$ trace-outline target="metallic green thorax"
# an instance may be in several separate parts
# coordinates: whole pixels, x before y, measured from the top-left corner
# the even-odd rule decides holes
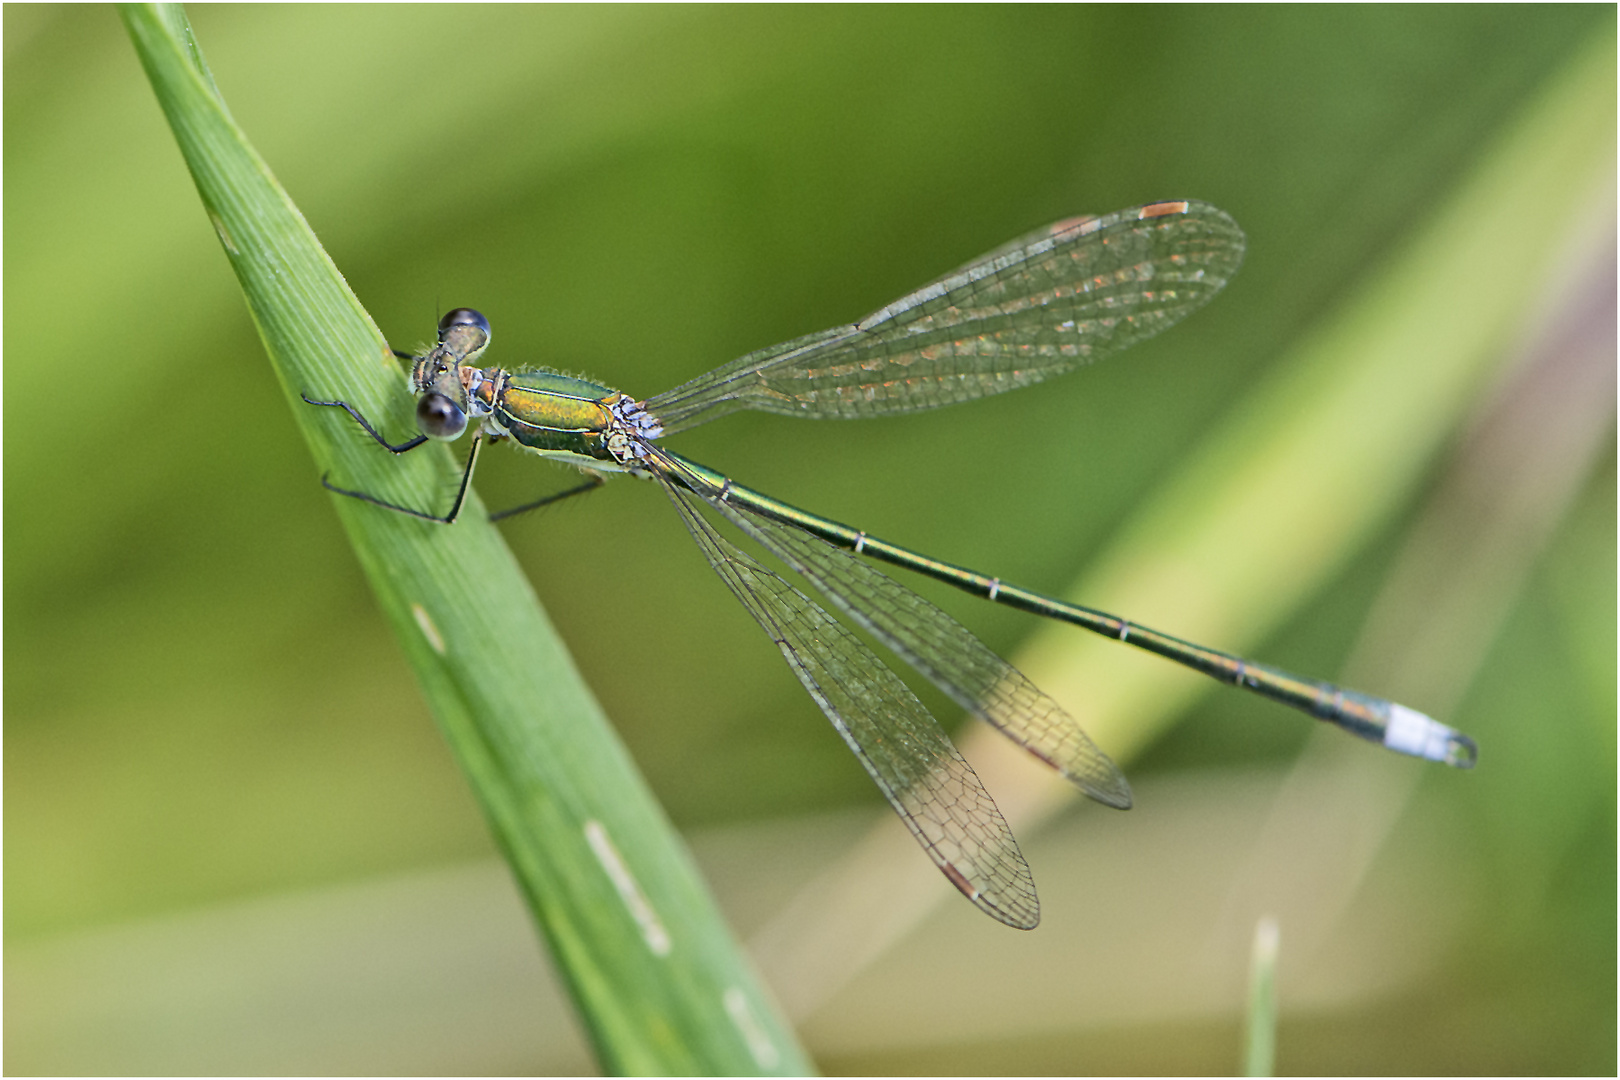
[[[619,471],[623,469],[606,445],[614,417],[609,405],[624,396],[607,387],[544,369],[506,373],[496,371],[473,389],[473,395],[488,411],[487,420],[522,446],[541,455],[597,470]]]

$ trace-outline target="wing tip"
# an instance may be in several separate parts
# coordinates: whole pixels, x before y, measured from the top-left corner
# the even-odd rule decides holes
[[[1000,922],[1015,929],[1034,930],[1040,923],[1040,908],[1038,896],[1034,892],[1032,879],[1028,877],[1027,863],[1025,867],[1025,881],[1028,885],[1027,895],[1019,896],[1014,904],[1003,903],[987,895],[972,883],[962,871],[950,862],[940,861],[938,865],[945,876],[971,903]]]

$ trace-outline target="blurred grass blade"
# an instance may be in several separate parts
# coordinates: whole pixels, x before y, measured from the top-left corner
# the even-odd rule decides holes
[[[336,497],[333,506],[514,871],[606,1070],[623,1073],[803,1074],[809,1065],[754,978],[678,839],[582,681],[502,540],[476,505],[454,528],[425,523]],[[319,466],[343,483],[397,502],[424,505],[444,493],[455,468],[448,454],[429,450],[393,460],[353,430],[347,416],[301,404],[298,393],[350,399],[389,430],[409,432],[409,399],[387,345],[297,210],[226,111],[179,6],[128,5],[122,16],[245,296],[274,368]]]
[[[1542,282],[1563,264],[1573,234],[1610,223],[1581,216],[1593,198],[1613,185],[1615,52],[1612,37],[1599,37],[1546,84],[1398,251],[1301,340],[1153,494],[1065,597],[1244,656],[1330,580],[1407,501],[1484,394],[1534,314]],[[909,841],[883,821],[863,844],[809,885],[756,935],[752,945],[793,1017],[806,1015],[913,927],[946,893],[896,855]],[[1166,730],[1197,697],[1218,690],[1210,680],[1071,627],[1046,624],[1013,659],[1016,666],[1067,710],[1116,761],[1127,762]],[[975,726],[958,742],[1014,829],[1024,837],[1073,797],[1072,789],[987,727]],[[1251,236],[1250,268],[1262,246]],[[1353,687],[1380,694],[1379,684]]]
[[[1279,929],[1274,917],[1266,916],[1258,920],[1253,941],[1248,992],[1244,1076],[1264,1077],[1274,1075],[1276,1030],[1275,968],[1279,944]]]
[[[1615,57],[1612,39],[1581,51],[1537,94],[1386,263],[1299,343],[1285,363],[1255,389],[1120,534],[1077,589],[1089,602],[1236,652],[1248,651],[1345,565],[1412,495],[1491,384],[1534,318],[1542,281],[1561,268],[1571,237],[1598,223],[1585,216],[1593,196],[1613,183]],[[1078,716],[1108,752],[1128,758],[1153,741],[1197,697],[1212,689],[1193,676],[1119,655],[1112,644],[1043,627],[1018,666]],[[1433,704],[1418,699],[1403,703],[1424,711]]]

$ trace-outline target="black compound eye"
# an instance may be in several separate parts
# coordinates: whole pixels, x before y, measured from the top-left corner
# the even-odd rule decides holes
[[[490,334],[490,326],[488,321],[479,311],[468,308],[456,308],[446,313],[439,322],[440,338],[442,342],[445,333],[455,327],[462,326],[475,327],[481,330],[486,336]]]
[[[454,440],[464,431],[467,424],[467,416],[463,409],[447,396],[436,393],[428,393],[419,400],[416,409],[418,425],[423,434],[436,439]]]

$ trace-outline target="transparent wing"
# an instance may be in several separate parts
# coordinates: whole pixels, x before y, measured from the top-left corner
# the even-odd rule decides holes
[[[1093,799],[1122,810],[1132,805],[1129,785],[1115,764],[1090,740],[1078,723],[1054,701],[951,616],[858,557],[797,528],[751,513],[736,504],[709,499],[712,506],[819,589],[836,607],[894,651],[959,704],[1050,765]]]
[[[929,409],[1029,385],[1116,352],[1165,329],[1207,302],[1240,267],[1244,236],[1230,216],[1210,205],[1190,201],[1152,204],[1103,216],[1062,221],[1007,245],[885,307],[860,322],[761,350],[648,400],[645,407],[669,434],[742,408],[819,418],[854,418]]]
[[[1006,822],[978,778],[931,715],[903,682],[848,629],[810,599],[718,535],[699,511],[697,497],[665,480],[663,484],[710,565],[780,648],[792,670],[852,750],[915,837],[951,882],[982,910],[1008,925],[1028,929],[1038,924],[1039,911],[1032,875]]]

